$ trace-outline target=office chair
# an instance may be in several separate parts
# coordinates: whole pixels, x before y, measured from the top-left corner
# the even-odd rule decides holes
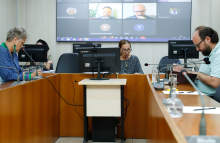
[[[162,64],[169,64],[178,63],[179,61],[179,59],[168,59],[168,56],[164,56],[163,59],[162,57],[159,63],[158,70],[160,70],[161,69],[163,70],[160,71],[160,73],[166,73],[166,70],[168,69],[163,69],[161,68],[167,67],[166,65],[159,65]]]
[[[218,102],[220,103],[220,86],[219,86],[215,93],[216,94],[213,94],[213,97],[212,98]],[[210,95],[208,96],[212,96],[212,95]]]
[[[57,65],[56,69],[56,73],[79,73],[79,64],[78,53],[64,53],[66,54],[62,54],[59,59]]]

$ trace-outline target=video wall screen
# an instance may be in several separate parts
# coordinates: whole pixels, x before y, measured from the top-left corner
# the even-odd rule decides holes
[[[57,8],[56,35],[57,41],[84,41],[93,42],[97,41],[102,42],[117,42],[122,39],[126,39],[132,42],[166,42],[169,40],[191,40],[191,10],[192,4],[191,0],[57,0]]]

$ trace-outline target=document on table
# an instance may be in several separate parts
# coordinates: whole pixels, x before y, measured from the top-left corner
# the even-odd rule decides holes
[[[200,106],[184,106],[183,111],[183,113],[196,113],[201,114],[202,112],[202,110],[198,110],[194,111],[196,109],[202,109],[202,107]],[[215,107],[217,108],[213,107],[203,107],[208,110],[204,110],[204,113],[207,114],[220,114],[220,107]],[[214,109],[207,109],[209,108],[216,108]]]
[[[190,95],[199,95],[197,91],[176,91],[177,94],[181,94]],[[161,91],[165,94],[169,94],[171,92],[169,91]],[[204,95],[206,94],[203,94],[201,91],[201,95]]]
[[[50,70],[48,71],[41,71],[44,73],[55,73],[55,70]]]

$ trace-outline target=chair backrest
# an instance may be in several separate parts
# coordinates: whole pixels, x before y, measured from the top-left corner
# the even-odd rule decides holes
[[[78,53],[64,53],[66,54],[62,54],[59,59],[57,65],[56,69],[56,73],[79,73],[79,62]]]
[[[219,86],[215,93],[213,97],[213,99],[220,103],[220,86]]]
[[[5,82],[3,80],[0,75],[0,84]]]
[[[165,57],[161,58],[159,65],[158,69],[159,70],[162,69],[162,70],[159,72],[161,73],[165,73],[166,71],[166,69],[163,69],[161,68],[168,67],[165,65],[160,65],[161,64],[169,64],[178,63],[179,61],[179,59],[168,59],[168,56],[163,56]]]

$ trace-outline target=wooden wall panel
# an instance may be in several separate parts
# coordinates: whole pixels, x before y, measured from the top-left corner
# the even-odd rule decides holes
[[[55,92],[50,83],[45,79],[39,79],[41,80],[34,81],[0,90],[0,135],[0,142],[3,143],[17,143],[15,142],[22,143],[52,143],[56,141],[59,137],[59,96]],[[59,75],[48,77],[59,92]]]
[[[128,138],[146,138],[146,93],[146,86],[145,88],[146,80],[146,75],[119,75],[119,78],[127,78],[127,83],[125,87],[124,85],[124,97],[128,99],[130,103],[130,104],[127,110],[127,114],[126,118],[124,122],[125,137]]]
[[[124,89],[124,93],[125,97],[129,100],[130,104],[128,108],[127,115],[125,121],[124,120],[125,126],[125,138],[146,138],[146,132],[145,125],[146,119],[145,115],[146,107],[145,93],[146,75],[119,75],[119,78],[127,78],[127,84]],[[74,106],[70,106],[61,100],[60,101],[60,136],[68,136],[83,137],[83,121],[76,112]],[[74,89],[70,78],[70,74],[61,74],[61,78],[60,80],[61,84],[60,91],[61,95],[69,102],[73,104]],[[75,91],[75,103],[79,105],[83,105],[83,87],[77,83],[85,78],[91,78],[92,75],[82,74],[71,74],[72,79],[74,83]],[[79,113],[82,118],[83,116],[83,107],[81,106],[75,107]],[[90,130],[91,128],[91,117],[90,119]],[[120,135],[120,131],[119,126],[118,135]],[[112,75],[112,78],[115,78],[115,75]]]
[[[83,121],[84,118],[83,113],[83,106],[73,106],[69,105],[66,103],[61,99],[60,100],[60,136],[66,136],[83,137],[84,126]],[[79,74],[60,74],[60,93],[67,102],[71,104],[74,104],[73,99],[74,97],[75,104],[78,105],[83,105],[83,86],[79,85],[77,83],[85,78],[91,78],[92,76],[93,75]],[[78,112],[79,114],[76,113]],[[75,97],[74,95],[75,93]]]

